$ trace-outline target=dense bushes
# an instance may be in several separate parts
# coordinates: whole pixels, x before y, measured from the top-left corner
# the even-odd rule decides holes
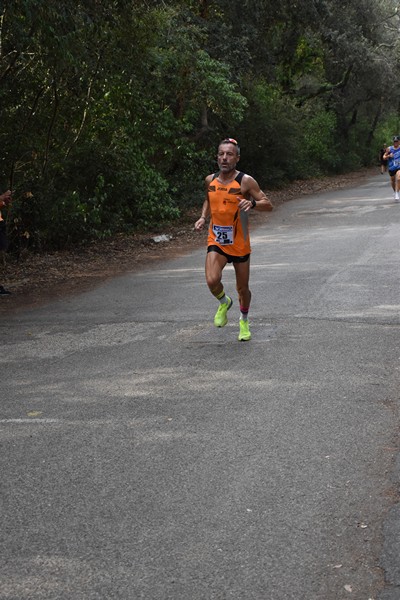
[[[334,1],[310,3],[294,10],[268,2],[244,2],[179,0],[167,2],[83,0],[69,5],[60,0],[6,0],[0,20],[0,99],[2,106],[0,189],[14,188],[14,203],[7,218],[12,248],[58,248],[138,228],[154,227],[177,217],[185,208],[202,203],[204,176],[215,168],[216,143],[227,135],[239,138],[242,148],[241,168],[253,174],[264,187],[279,187],[289,180],[357,168],[376,159],[379,146],[398,129],[396,74],[398,69],[394,35],[389,27],[375,24],[377,10],[382,22],[397,27],[397,14],[390,15],[390,2],[371,1],[371,28],[367,27],[370,12],[364,10],[361,29],[357,2],[341,21]],[[392,114],[382,111],[382,97],[391,97]]]

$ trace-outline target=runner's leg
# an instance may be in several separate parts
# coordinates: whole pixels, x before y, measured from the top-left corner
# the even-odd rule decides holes
[[[205,269],[206,281],[211,293],[218,299],[224,290],[222,282],[222,272],[227,263],[227,258],[216,252],[212,251],[207,253],[206,258]]]
[[[400,190],[400,169],[396,171],[395,178],[395,191],[399,192]]]
[[[251,293],[249,287],[250,257],[246,262],[234,263],[234,266],[236,274],[237,289],[239,297],[241,316],[239,323],[239,330],[238,341],[248,341],[252,338],[249,326],[248,315],[251,299]]]
[[[229,259],[215,251],[211,251],[207,253],[206,262],[206,278],[207,284],[212,294],[219,300],[220,304],[218,309],[214,317],[214,325],[217,327],[224,327],[228,321],[227,313],[232,305],[232,299],[225,294],[224,288],[222,282],[222,272]]]
[[[239,298],[240,307],[248,310],[250,306],[251,298],[251,292],[249,288],[250,266],[250,257],[246,262],[234,263],[233,262],[234,266],[236,275],[236,285]]]

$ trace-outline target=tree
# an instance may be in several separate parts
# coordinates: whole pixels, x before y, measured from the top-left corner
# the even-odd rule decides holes
[[[215,167],[212,158],[218,140],[228,135],[240,138],[243,151],[242,167],[253,173],[265,185],[280,185],[287,179],[357,167],[376,155],[376,137],[393,125],[400,100],[396,84],[399,71],[398,13],[395,0],[311,0],[304,2],[261,0],[110,0],[79,0],[74,3],[39,0],[3,0],[0,18],[0,98],[2,103],[1,160],[2,185],[14,187],[16,199],[9,223],[14,245],[21,240],[35,248],[61,246],[140,227],[150,227],[176,217],[182,208],[202,200],[204,174]]]

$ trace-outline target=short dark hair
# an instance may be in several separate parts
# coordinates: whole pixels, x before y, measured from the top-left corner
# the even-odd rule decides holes
[[[227,137],[220,142],[219,146],[222,144],[226,143],[230,143],[234,145],[235,146],[237,150],[237,154],[240,155],[240,147],[237,141],[233,138]]]

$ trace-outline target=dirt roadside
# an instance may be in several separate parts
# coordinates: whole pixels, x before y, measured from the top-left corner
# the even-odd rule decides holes
[[[188,212],[180,221],[166,227],[160,231],[115,236],[106,241],[96,242],[80,249],[42,254],[29,254],[19,261],[7,254],[5,265],[0,267],[0,283],[13,293],[9,296],[0,296],[0,316],[45,304],[51,301],[92,289],[106,279],[146,268],[153,263],[189,253],[193,250],[205,246],[206,234],[193,231],[193,224],[198,217],[199,209]],[[304,181],[295,181],[283,190],[266,192],[275,206],[304,195],[356,186],[369,177],[380,174],[378,169],[374,167],[342,175]],[[268,214],[254,212],[251,219],[252,230],[266,221]],[[168,241],[153,241],[162,235],[169,237]]]

